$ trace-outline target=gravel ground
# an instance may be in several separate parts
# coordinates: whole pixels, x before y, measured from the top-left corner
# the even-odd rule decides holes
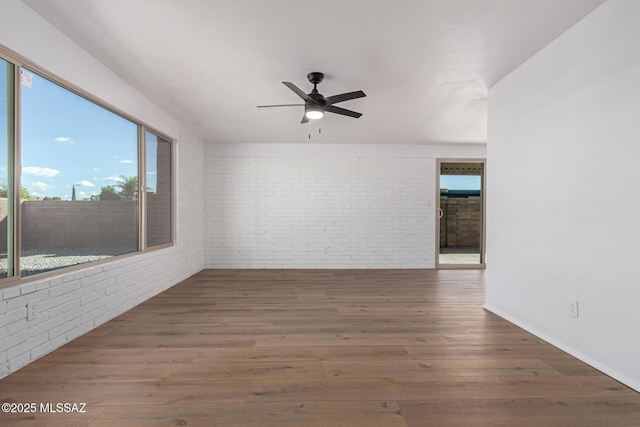
[[[36,250],[23,251],[21,258],[21,273],[22,277],[28,276],[69,266],[100,260],[135,251],[137,249],[127,248],[106,248],[70,249],[66,248],[64,249],[58,249]],[[7,264],[6,253],[0,256],[0,272],[7,272]]]

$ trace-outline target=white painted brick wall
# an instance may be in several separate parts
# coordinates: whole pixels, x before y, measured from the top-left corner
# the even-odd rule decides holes
[[[202,180],[204,173],[204,151],[202,142],[182,129],[177,142],[177,192],[176,245],[166,249],[133,256],[40,280],[31,280],[25,283],[0,290],[0,378],[5,376],[34,360],[76,338],[201,270],[204,264],[204,187]],[[40,317],[27,322],[27,304],[36,302]]]
[[[209,268],[433,268],[435,247],[436,161],[430,158],[320,157],[314,156],[288,157],[234,157],[213,154],[206,157],[206,238],[205,265]]]

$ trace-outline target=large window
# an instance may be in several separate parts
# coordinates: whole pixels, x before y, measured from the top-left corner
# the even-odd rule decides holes
[[[33,68],[0,59],[0,191],[0,277],[27,276],[143,250],[172,242],[172,142],[140,124],[66,88]],[[19,133],[14,132],[14,111],[20,111]],[[14,97],[14,75],[19,81],[19,96]]]
[[[138,144],[137,125],[75,94],[27,69],[22,69],[23,80],[30,83],[21,85],[21,245],[20,270],[23,276],[126,253],[138,251]]]

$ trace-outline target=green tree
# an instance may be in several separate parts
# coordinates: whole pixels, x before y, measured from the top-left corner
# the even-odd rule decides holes
[[[21,200],[27,200],[32,201],[39,200],[39,198],[31,194],[27,188],[23,187],[21,187],[20,196]]]
[[[31,201],[35,200],[39,200],[39,198],[31,194],[27,188],[23,187],[21,189],[20,196],[22,200],[27,200]],[[0,197],[5,198],[9,197],[8,196],[8,190],[6,185],[0,185]]]
[[[105,186],[107,187],[102,187],[99,196],[99,200],[120,200],[120,197],[113,186]]]
[[[120,189],[119,195],[121,200],[138,200],[138,177],[136,176],[129,177],[121,176],[122,181],[114,185]]]

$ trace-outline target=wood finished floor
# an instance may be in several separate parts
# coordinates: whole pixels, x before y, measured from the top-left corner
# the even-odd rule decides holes
[[[491,426],[640,426],[640,394],[626,387],[519,328],[483,310],[485,272],[477,270],[383,270],[359,271],[325,270],[205,270],[0,381],[1,402],[86,402],[86,414],[0,414],[0,425],[139,426],[367,426]]]

